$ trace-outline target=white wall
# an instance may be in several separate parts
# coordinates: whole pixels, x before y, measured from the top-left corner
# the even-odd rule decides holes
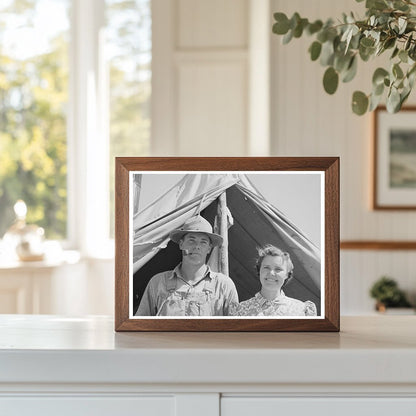
[[[269,0],[152,0],[153,23],[152,102],[152,155],[209,156],[243,156],[249,154],[258,154],[258,150],[252,146],[253,130],[261,141],[261,149],[267,149],[269,136],[268,103],[268,82],[269,59],[268,50],[269,30],[251,31],[249,26],[254,26],[251,20],[254,14],[257,22],[262,22],[261,28],[266,30],[269,20]],[[261,71],[253,71],[249,64],[255,60]],[[258,110],[254,113],[250,107],[255,102]],[[253,47],[254,40],[261,40]],[[259,16],[254,12],[260,10]]]
[[[372,72],[378,65],[382,65],[382,58],[375,62],[359,64],[358,77],[348,84],[341,84],[334,97],[327,95],[322,89],[322,77],[325,69],[315,62],[311,62],[307,50],[313,38],[293,39],[289,45],[281,45],[281,37],[272,36],[272,112],[272,154],[282,156],[341,156],[341,240],[416,240],[416,212],[372,211],[370,204],[372,173],[372,122],[370,114],[360,117],[353,115],[350,106],[352,92],[358,89],[370,93]],[[415,251],[392,252],[388,251],[341,251],[341,310],[343,314],[367,313],[371,311],[373,302],[368,295],[368,289],[374,280],[385,274],[389,274],[398,280],[401,286],[416,297]],[[359,11],[358,15],[363,16],[363,5],[349,0],[272,0],[272,12],[281,11],[291,15],[295,11],[310,19],[342,16],[342,12]],[[408,103],[416,102],[413,94]]]

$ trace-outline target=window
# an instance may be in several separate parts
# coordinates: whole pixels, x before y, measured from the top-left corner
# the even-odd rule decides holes
[[[43,0],[31,1],[5,0],[0,7],[0,185],[0,236],[2,236],[14,220],[13,205],[19,199],[25,200],[29,208],[27,220],[44,227],[49,238],[66,238],[67,208],[66,106],[68,99],[68,80],[69,4],[68,0]],[[49,19],[52,12],[55,19]]]
[[[13,206],[17,199],[24,199],[28,206],[27,221],[44,227],[47,238],[65,240],[86,254],[102,254],[101,243],[109,240],[113,233],[114,213],[114,156],[147,155],[149,151],[150,133],[151,57],[151,0],[6,0],[0,5],[0,238],[14,220]]]

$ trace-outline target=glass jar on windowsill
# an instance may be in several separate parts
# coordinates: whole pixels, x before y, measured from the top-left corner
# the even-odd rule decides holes
[[[3,245],[9,256],[17,258],[22,261],[40,261],[44,259],[45,252],[44,249],[44,229],[34,224],[26,224],[27,207],[24,201],[18,200],[14,206],[14,210],[16,215],[16,219],[12,226],[8,229],[3,238]]]

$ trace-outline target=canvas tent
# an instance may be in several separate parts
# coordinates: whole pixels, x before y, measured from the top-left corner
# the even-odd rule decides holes
[[[294,277],[284,290],[287,295],[302,300],[311,300],[316,304],[319,312],[321,300],[321,269],[320,252],[312,242],[275,207],[268,202],[256,189],[244,174],[187,174],[167,192],[152,203],[133,216],[133,312],[135,312],[148,282],[152,276],[159,272],[173,269],[181,260],[181,253],[177,245],[169,240],[169,233],[176,228],[180,228],[187,219],[199,214],[206,218],[218,233],[224,232],[224,222],[226,222],[225,232],[228,239],[228,274],[235,284],[241,301],[252,297],[261,287],[254,268],[257,255],[257,247],[270,243],[290,253],[294,266]],[[225,272],[220,268],[224,267],[219,250],[213,250],[208,263],[214,270]],[[225,211],[220,216],[219,207],[226,205]]]

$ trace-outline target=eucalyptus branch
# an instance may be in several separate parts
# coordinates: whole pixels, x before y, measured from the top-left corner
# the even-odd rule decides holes
[[[370,94],[366,94],[360,91],[354,91],[352,99],[352,109],[356,114],[361,115],[376,108],[386,92],[386,107],[391,112],[398,112],[414,87],[416,75],[416,22],[416,3],[410,0],[366,0],[366,19],[356,19],[352,13],[348,15],[344,14],[342,20],[338,20],[339,24],[334,25],[333,20],[329,19],[325,22],[318,20],[312,22],[296,13],[290,19],[283,13],[274,13],[276,22],[273,26],[273,32],[278,35],[283,35],[283,44],[289,43],[293,38],[298,38],[307,33],[315,38],[309,49],[310,56],[313,61],[319,60],[320,64],[326,68],[323,78],[323,87],[328,94],[334,94],[338,87],[339,81],[348,82],[354,78],[357,72],[357,61],[361,59],[365,62],[391,50],[390,60],[392,64],[387,68],[377,68],[374,72],[372,80],[372,90]]]

